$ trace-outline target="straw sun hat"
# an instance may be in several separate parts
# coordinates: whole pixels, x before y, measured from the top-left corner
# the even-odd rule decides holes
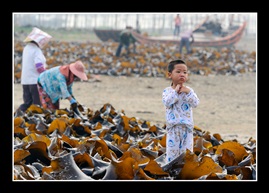
[[[29,35],[28,35],[24,41],[25,42],[29,42],[33,41],[37,43],[40,48],[43,48],[49,41],[52,37],[53,36],[51,36],[45,32],[36,27],[35,26]]]
[[[85,72],[85,67],[81,61],[77,61],[75,62],[70,64],[70,69],[72,73],[78,77],[83,80],[87,80],[88,78]]]

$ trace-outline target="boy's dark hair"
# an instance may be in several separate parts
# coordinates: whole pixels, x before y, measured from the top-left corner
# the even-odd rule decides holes
[[[169,62],[168,67],[168,72],[170,72],[170,74],[173,70],[175,65],[178,64],[186,64],[184,60],[178,59],[177,60],[173,60]]]

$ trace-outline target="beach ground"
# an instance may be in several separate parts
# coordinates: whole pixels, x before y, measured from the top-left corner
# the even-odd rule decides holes
[[[193,110],[194,116],[194,123],[204,131],[208,131],[212,134],[219,133],[224,140],[231,140],[236,139],[241,142],[246,143],[250,137],[256,139],[257,135],[257,119],[256,106],[257,102],[256,85],[257,82],[256,73],[247,73],[236,76],[213,75],[205,76],[191,74],[187,84],[195,90],[200,100],[199,106]],[[73,88],[73,92],[78,102],[95,111],[100,110],[105,103],[109,103],[118,111],[124,110],[126,116],[133,117],[149,121],[153,124],[161,126],[165,125],[165,114],[164,107],[162,103],[162,92],[164,88],[170,85],[170,80],[158,77],[129,77],[121,76],[117,77],[111,76],[99,75],[86,82],[75,82]],[[14,109],[17,109],[22,102],[22,88],[21,84],[14,84]],[[69,100],[61,100],[61,104],[60,108],[69,108]]]

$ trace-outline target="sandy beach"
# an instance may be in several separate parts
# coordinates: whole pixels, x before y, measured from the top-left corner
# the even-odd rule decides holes
[[[244,144],[251,138],[257,139],[257,115],[256,111],[257,97],[257,80],[256,73],[244,73],[237,76],[212,75],[206,76],[190,74],[187,84],[195,90],[200,99],[200,103],[198,107],[193,110],[194,114],[194,124],[204,131],[208,131],[212,134],[219,133],[224,140],[231,140],[236,139]],[[162,103],[162,90],[169,85],[171,81],[160,77],[140,77],[112,76],[98,75],[97,77],[89,79],[87,82],[75,82],[73,88],[73,92],[78,102],[95,111],[100,109],[105,103],[109,103],[118,111],[124,110],[126,116],[131,117],[136,117],[140,119],[150,121],[152,125],[155,124],[161,126],[165,125],[165,114],[164,107]],[[22,101],[22,85],[17,83],[14,86],[14,109],[17,109]],[[69,108],[69,101],[61,99],[60,108]]]

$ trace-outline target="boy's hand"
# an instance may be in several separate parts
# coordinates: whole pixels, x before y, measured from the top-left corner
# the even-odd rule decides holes
[[[179,94],[183,92],[184,93],[188,94],[190,91],[190,89],[183,85],[180,87],[178,94],[179,92]]]
[[[181,87],[180,83],[179,85],[178,83],[175,88],[175,91],[178,93],[180,93]]]

